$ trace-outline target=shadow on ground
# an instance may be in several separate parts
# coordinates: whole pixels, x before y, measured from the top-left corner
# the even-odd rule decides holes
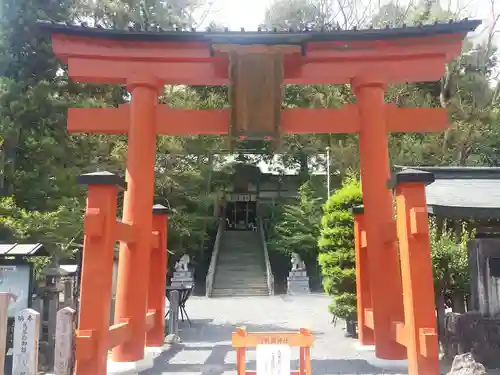
[[[249,332],[278,332],[295,330],[280,326],[245,324],[245,322],[234,324],[213,324],[211,319],[193,320],[190,328],[187,322],[181,323],[180,333],[181,343],[173,345],[155,360],[154,368],[141,373],[141,375],[166,375],[185,374],[216,375],[235,373],[235,354],[231,344],[231,335],[237,327],[245,326]],[[395,374],[399,372],[379,368],[371,365],[363,359],[313,359],[311,361],[312,374],[316,375],[381,374]],[[256,371],[255,350],[250,348],[247,352],[247,370]],[[298,369],[298,360],[291,360],[291,370]],[[322,336],[322,332],[314,332],[315,337]]]
[[[183,343],[199,342],[212,343],[231,341],[232,334],[238,327],[245,327],[248,332],[276,332],[297,331],[297,329],[288,328],[276,325],[263,324],[259,325],[240,322],[233,324],[217,324],[213,323],[213,319],[196,319],[191,321],[191,328],[186,321],[180,324],[180,336]],[[323,336],[323,332],[312,332],[315,337]]]

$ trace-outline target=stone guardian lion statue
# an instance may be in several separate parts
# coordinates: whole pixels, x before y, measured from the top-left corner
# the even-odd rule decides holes
[[[174,269],[179,272],[185,271],[188,271],[188,266],[190,262],[190,257],[188,254],[184,254],[176,263]]]
[[[291,256],[292,271],[306,270],[305,269],[305,264],[302,260],[299,254],[298,254],[294,252]]]

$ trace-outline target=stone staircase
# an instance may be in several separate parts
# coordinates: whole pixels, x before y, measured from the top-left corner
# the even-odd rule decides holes
[[[245,296],[250,296],[269,295],[264,256],[264,252],[262,247],[259,233],[251,231],[230,231],[226,230],[222,234],[219,252],[216,265],[212,293],[212,297]]]

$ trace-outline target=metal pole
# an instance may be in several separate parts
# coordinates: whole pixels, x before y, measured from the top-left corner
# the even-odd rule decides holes
[[[326,148],[327,154],[327,199],[329,198],[331,193],[330,178],[330,147],[328,147]]]

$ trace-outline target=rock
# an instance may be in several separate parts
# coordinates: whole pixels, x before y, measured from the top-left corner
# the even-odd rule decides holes
[[[471,353],[467,353],[463,354],[455,355],[450,372],[447,373],[447,375],[487,375],[486,369],[482,364],[475,361]]]

